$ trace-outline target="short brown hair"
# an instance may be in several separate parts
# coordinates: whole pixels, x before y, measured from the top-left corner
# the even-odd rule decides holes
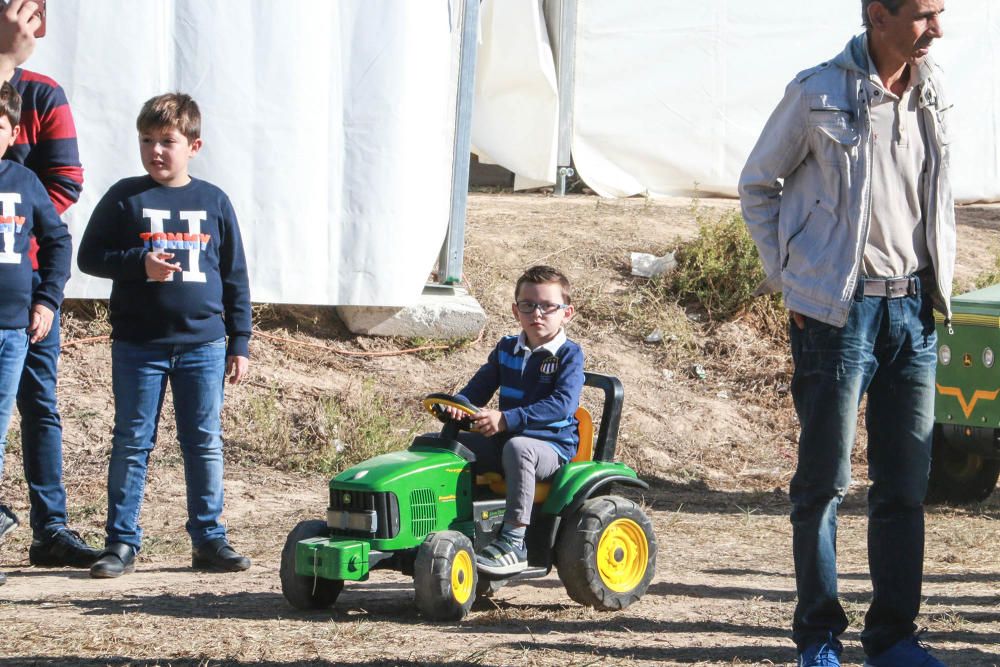
[[[550,266],[542,265],[538,265],[528,268],[519,278],[516,284],[514,297],[516,302],[521,286],[526,283],[539,284],[558,283],[561,288],[564,303],[568,305],[571,304],[570,283],[567,277],[560,271]]]
[[[138,116],[136,123],[137,130],[141,133],[155,129],[166,128],[175,129],[183,135],[190,141],[200,138],[201,128],[201,115],[197,103],[188,95],[178,92],[159,95],[149,99],[144,104]]]
[[[862,6],[863,24],[866,29],[872,27],[868,14],[868,7],[875,2],[882,4],[892,15],[896,15],[900,9],[908,0],[862,0]]]
[[[22,100],[20,95],[13,86],[8,81],[4,81],[0,89],[0,115],[5,116],[9,119],[12,128],[16,127],[19,123],[21,114]]]

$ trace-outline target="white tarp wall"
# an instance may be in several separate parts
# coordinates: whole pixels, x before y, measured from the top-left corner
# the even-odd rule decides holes
[[[735,196],[739,172],[765,121],[795,73],[833,57],[861,27],[860,0],[819,0],[807,3],[790,3],[786,0],[578,0],[574,119],[572,151],[579,176],[601,196],[719,194]],[[995,0],[950,0],[943,15],[945,35],[932,49],[932,55],[945,70],[957,129],[952,160],[955,195],[962,201],[1000,200],[1000,70],[994,54],[1000,49],[1000,3]],[[539,44],[513,45],[533,37],[534,29],[525,25],[517,34],[484,35],[483,41],[504,40],[510,49],[542,48]],[[534,157],[519,156],[506,165],[516,172],[520,164],[541,160],[548,146],[520,142]],[[518,3],[537,7],[542,0],[504,0],[502,10],[514,14]],[[534,125],[550,126],[556,121],[553,111],[535,116]],[[474,143],[496,158],[489,137],[474,136]],[[521,105],[522,110],[540,106],[536,99]],[[489,112],[478,106],[474,114]]]
[[[404,306],[415,302],[435,263],[448,225],[455,112],[456,59],[462,2],[447,0],[298,0],[58,0],[49,3],[48,32],[25,67],[50,75],[66,88],[75,116],[85,177],[84,196],[66,215],[75,239],[79,239],[97,200],[117,179],[142,173],[134,122],[143,100],[174,89],[191,94],[202,108],[204,148],[192,163],[192,175],[218,184],[232,199],[245,238],[254,301],[279,303]],[[107,297],[109,284],[74,272],[66,294],[73,297]]]

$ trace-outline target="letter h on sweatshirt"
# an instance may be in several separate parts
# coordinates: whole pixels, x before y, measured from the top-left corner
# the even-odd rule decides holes
[[[164,222],[172,217],[170,211],[143,208],[142,213],[144,218],[148,220],[150,226],[148,238],[146,234],[141,235],[147,247],[154,252],[168,252],[180,250],[188,250],[188,269],[180,272],[181,280],[187,282],[206,282],[206,276],[200,269],[200,252],[207,246],[210,236],[201,233],[201,224],[207,217],[206,211],[180,211],[177,216],[187,223],[187,233],[165,233]],[[171,274],[168,280],[173,280],[176,274]]]

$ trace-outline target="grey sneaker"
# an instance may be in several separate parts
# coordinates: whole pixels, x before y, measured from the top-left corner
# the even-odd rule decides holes
[[[0,539],[20,524],[18,517],[14,513],[7,505],[0,504]]]
[[[479,570],[493,575],[511,575],[525,570],[528,566],[528,560],[527,549],[523,546],[519,547],[498,536],[476,557],[476,565]]]

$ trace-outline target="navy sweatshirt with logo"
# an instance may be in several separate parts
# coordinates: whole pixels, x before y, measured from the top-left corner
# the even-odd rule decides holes
[[[29,324],[29,310],[33,303],[43,304],[53,311],[58,310],[62,302],[64,286],[70,275],[72,244],[68,228],[59,217],[49,196],[36,174],[27,168],[9,160],[0,160],[0,285],[0,329],[26,328]],[[37,239],[40,284],[32,291],[32,260],[29,254],[32,235]]]
[[[247,266],[236,216],[228,197],[218,187],[198,179],[179,187],[164,187],[148,176],[123,179],[110,188],[93,211],[78,252],[78,267],[85,273],[114,280],[109,304],[113,339],[139,343],[172,344],[200,344],[229,336],[227,355],[247,356],[251,329],[251,308]],[[173,253],[170,263],[179,263],[183,271],[175,272],[165,283],[147,279],[144,262],[147,252]]]
[[[584,359],[581,347],[568,338],[554,354],[544,349],[535,350],[524,365],[524,352],[514,355],[519,336],[507,336],[500,340],[485,363],[458,394],[477,406],[484,406],[499,388],[499,406],[507,425],[506,437],[524,436],[546,441],[553,445],[562,460],[568,461],[575,455],[578,444],[577,421],[574,415],[580,403],[580,397],[584,382]]]

